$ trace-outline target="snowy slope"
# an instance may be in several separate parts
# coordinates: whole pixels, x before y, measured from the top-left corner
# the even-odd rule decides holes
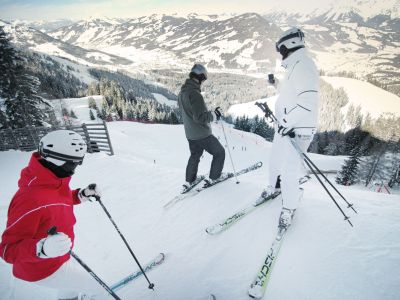
[[[67,123],[76,124],[86,123],[90,122],[90,110],[88,107],[89,99],[92,98],[94,99],[98,108],[100,109],[103,98],[103,96],[87,96],[89,97],[74,98],[70,98],[50,100],[56,114],[58,120],[62,120],[62,109],[66,109],[70,114],[71,110],[77,115],[77,119],[71,118],[63,120]],[[96,117],[96,111],[92,109],[93,113],[96,118],[95,122],[102,122],[102,120]]]
[[[261,191],[266,182],[270,144],[255,135],[225,128],[237,170],[261,159],[265,167],[241,177],[238,186],[231,180],[180,203],[168,210],[162,208],[163,204],[176,195],[184,178],[184,170],[189,152],[182,126],[150,125],[126,122],[109,123],[109,128],[116,155],[111,157],[101,153],[88,155],[70,184],[74,189],[96,181],[102,188],[104,202],[141,262],[145,262],[160,252],[166,252],[166,262],[148,274],[155,285],[155,292],[149,291],[145,280],[141,278],[118,293],[122,299],[163,300],[199,300],[212,291],[219,300],[236,300],[247,299],[247,288],[255,275],[273,238],[280,209],[280,200],[275,200],[260,208],[227,231],[218,236],[208,236],[203,229],[252,201]],[[278,300],[355,300],[396,300],[400,293],[400,235],[400,196],[374,193],[357,186],[339,188],[359,210],[359,215],[349,213],[355,226],[351,228],[342,218],[315,179],[306,184],[304,198],[298,210],[295,221],[282,246],[265,299]],[[111,283],[137,268],[103,211],[96,203],[86,203],[75,208],[77,218],[75,252],[107,282]],[[28,161],[30,153],[0,152],[0,230],[4,229],[8,204],[15,190],[20,170]],[[54,292],[11,280],[10,266],[0,261],[0,293],[2,300],[50,300]],[[322,169],[339,168],[342,158],[310,155]],[[200,164],[200,173],[206,173],[210,163],[210,156],[206,153]],[[224,140],[220,126],[213,125],[215,135]],[[233,170],[227,157],[225,171]]]
[[[331,84],[335,89],[342,88],[347,93],[349,101],[348,105],[344,109],[343,113],[345,113],[346,108],[353,104],[354,107],[361,106],[361,111],[365,116],[368,112],[372,118],[378,118],[381,114],[388,113],[392,113],[395,115],[400,116],[400,97],[386,91],[367,82],[350,78],[321,76],[321,78]],[[276,100],[276,96],[268,98],[235,105],[231,106],[227,112],[235,117],[238,116],[246,115],[250,117],[259,116],[263,116],[261,110],[253,104],[258,101],[267,102],[271,109],[274,109]]]
[[[336,89],[339,88],[343,88],[349,97],[349,104],[353,104],[355,107],[360,106],[363,113],[370,113],[372,118],[376,118],[385,113],[392,113],[400,117],[400,97],[386,91],[367,82],[349,78],[337,77],[331,77],[323,76],[322,78],[330,84]]]
[[[171,107],[177,107],[177,101],[175,101],[171,100],[166,97],[162,95],[157,93],[153,93],[153,95],[157,101],[158,102],[161,104],[164,104]]]

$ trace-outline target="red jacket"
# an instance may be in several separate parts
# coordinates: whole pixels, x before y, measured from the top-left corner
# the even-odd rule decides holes
[[[38,160],[40,158],[38,153],[33,153],[28,166],[22,170],[20,179],[18,183],[19,189],[13,198],[9,206],[7,224],[0,245],[0,256],[7,262],[13,265],[13,272],[14,276],[26,281],[37,281],[45,278],[52,274],[66,261],[71,257],[69,253],[63,256],[54,258],[39,258],[36,253],[36,245],[38,241],[46,237],[48,229],[53,226],[57,226],[57,231],[65,233],[74,241],[74,234],[73,227],[76,222],[73,210],[73,205],[81,203],[77,196],[78,190],[71,191],[69,184],[71,177],[65,178],[59,178],[46,168],[42,166]]]

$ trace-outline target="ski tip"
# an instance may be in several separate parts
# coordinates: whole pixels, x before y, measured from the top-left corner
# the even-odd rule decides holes
[[[206,296],[202,296],[202,298],[198,298],[197,300],[215,300],[217,299],[215,295],[214,294],[210,294]]]

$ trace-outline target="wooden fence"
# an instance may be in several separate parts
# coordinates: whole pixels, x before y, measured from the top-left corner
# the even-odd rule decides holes
[[[24,151],[31,151],[37,149],[40,139],[49,132],[60,129],[65,129],[72,130],[78,133],[83,137],[87,144],[89,153],[98,152],[102,151],[112,155],[114,154],[106,123],[104,121],[101,123],[92,123],[79,125],[46,127],[28,127],[17,129],[8,129],[0,130],[0,151],[4,151],[14,149]]]

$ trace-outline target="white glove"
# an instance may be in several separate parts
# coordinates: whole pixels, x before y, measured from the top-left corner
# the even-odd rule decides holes
[[[97,185],[98,184],[92,183],[94,184],[91,184],[87,187],[85,189],[81,189],[78,193],[78,198],[79,198],[81,202],[90,201],[92,201],[93,198],[91,197],[98,198],[96,197],[101,197],[101,193]]]
[[[43,258],[52,258],[62,256],[69,252],[71,249],[72,244],[71,240],[68,235],[61,232],[54,235],[49,235],[48,237],[41,240],[37,243],[37,253],[38,257]]]

